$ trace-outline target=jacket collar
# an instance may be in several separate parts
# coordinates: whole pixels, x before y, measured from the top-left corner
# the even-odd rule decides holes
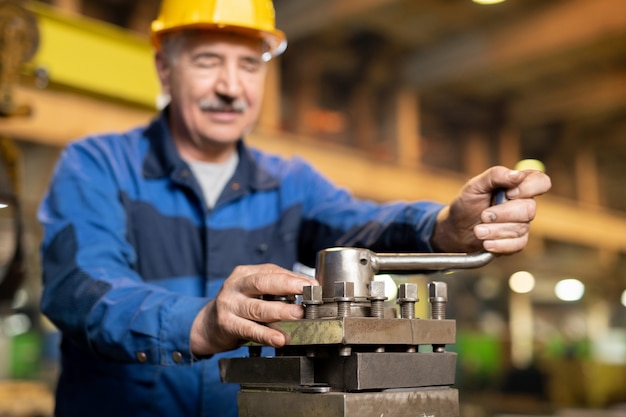
[[[155,179],[169,177],[175,181],[189,185],[190,170],[188,165],[180,155],[171,136],[167,119],[168,108],[166,108],[145,128],[144,135],[149,141],[149,148],[143,162],[143,174],[146,179]],[[279,183],[278,179],[259,166],[252,149],[247,147],[241,138],[237,143],[237,151],[239,155],[239,163],[231,180],[227,185],[223,194],[227,194],[231,198],[244,194],[249,190],[266,190],[278,187]]]

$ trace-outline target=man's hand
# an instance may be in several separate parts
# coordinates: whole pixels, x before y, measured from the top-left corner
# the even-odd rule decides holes
[[[271,264],[264,265],[242,266],[237,267],[224,283],[217,297],[206,305],[193,322],[191,336],[191,349],[195,356],[204,356],[236,348],[243,341],[252,341],[274,347],[282,347],[286,342],[283,334],[259,323],[268,323],[283,320],[295,320],[303,317],[303,306],[273,301],[264,301],[259,298],[264,294],[279,295],[287,295],[302,294],[303,285],[317,285],[316,281]]]
[[[431,242],[436,251],[445,252],[476,252],[484,249],[492,253],[511,254],[521,250],[527,245],[530,225],[536,214],[536,204],[534,198],[548,191],[551,187],[550,178],[542,172],[533,170],[517,171],[498,166],[489,169],[469,181],[462,189],[454,201],[439,213]],[[493,193],[498,189],[505,189],[508,201],[496,206],[490,206]]]

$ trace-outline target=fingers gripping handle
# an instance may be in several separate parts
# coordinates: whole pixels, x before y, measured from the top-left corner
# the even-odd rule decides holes
[[[534,170],[542,172],[545,172],[545,168],[544,164],[540,161],[536,159],[524,159],[517,162],[514,168],[516,170],[522,171],[525,170]],[[502,188],[498,188],[494,190],[492,196],[491,205],[496,205],[501,204],[507,201],[508,199],[506,196],[506,189]]]
[[[324,293],[332,292],[332,283],[339,281],[350,281],[355,282],[355,295],[367,295],[367,283],[374,279],[375,274],[385,272],[410,272],[437,271],[457,269],[469,269],[482,267],[494,259],[494,255],[488,252],[483,252],[472,254],[458,253],[378,253],[362,248],[336,247],[320,251],[317,256],[316,269],[316,278],[324,288]],[[495,189],[492,198],[492,205],[500,204],[506,201],[506,189]]]
[[[367,296],[367,284],[373,280],[375,274],[385,272],[418,272],[430,270],[437,271],[457,269],[469,269],[482,267],[492,261],[495,256],[487,251],[473,254],[459,253],[441,253],[437,254],[425,253],[375,253],[369,250],[360,248],[338,247],[320,251],[317,256],[316,269],[316,278],[322,286],[325,294],[333,292],[333,283],[339,281],[350,281],[355,283],[355,296]],[[507,201],[506,189],[500,188],[493,191],[491,205],[497,205]]]
[[[502,188],[498,188],[493,192],[492,197],[491,204],[492,206],[501,204],[507,201],[508,200],[506,196],[506,189]]]
[[[483,252],[475,254],[454,253],[432,254],[406,254],[388,253],[382,254],[371,253],[371,261],[375,273],[381,272],[402,271],[444,270],[451,269],[468,269],[481,267],[493,260],[494,255],[488,252]],[[497,188],[493,193],[491,201],[491,205],[496,205],[501,204],[507,201],[506,193],[506,189],[502,188]]]

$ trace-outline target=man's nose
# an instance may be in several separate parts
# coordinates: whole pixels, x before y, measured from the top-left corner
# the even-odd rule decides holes
[[[216,92],[223,95],[228,96],[235,98],[241,94],[242,90],[242,86],[241,81],[238,70],[235,65],[224,65],[221,70],[219,76],[216,86]]]

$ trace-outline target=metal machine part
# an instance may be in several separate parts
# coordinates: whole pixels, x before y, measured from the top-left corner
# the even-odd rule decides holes
[[[15,103],[13,95],[13,87],[19,84],[20,73],[22,66],[34,56],[39,46],[39,31],[35,15],[22,6],[22,2],[15,0],[0,0],[0,117],[26,116],[31,114],[31,109],[26,105],[19,105]]]
[[[413,283],[401,284],[398,289],[399,317],[384,308],[384,287],[373,279],[376,273],[397,271],[408,272],[476,268],[485,265],[494,258],[491,253],[467,254],[378,254],[366,249],[352,248],[332,248],[320,252],[317,259],[316,278],[321,285],[305,287],[303,293],[304,319],[267,324],[286,335],[288,345],[276,351],[275,357],[259,357],[259,345],[250,343],[250,357],[222,359],[219,364],[222,381],[241,384],[239,399],[239,417],[311,417],[428,416],[459,417],[458,391],[452,387],[455,381],[456,353],[446,352],[446,345],[455,344],[456,322],[446,318],[447,288],[444,282],[429,282],[428,300],[431,306],[431,317],[416,319],[414,307],[419,298],[417,285]]]
[[[367,299],[370,282],[374,280],[375,274],[386,272],[412,272],[441,270],[478,268],[487,264],[493,259],[494,255],[488,252],[470,255],[461,253],[455,254],[392,253],[375,253],[367,249],[355,248],[331,248],[318,252],[316,267],[316,278],[322,287],[323,293],[326,297],[333,293],[334,282],[354,282],[354,296],[357,301]],[[331,301],[329,297],[323,301]]]

